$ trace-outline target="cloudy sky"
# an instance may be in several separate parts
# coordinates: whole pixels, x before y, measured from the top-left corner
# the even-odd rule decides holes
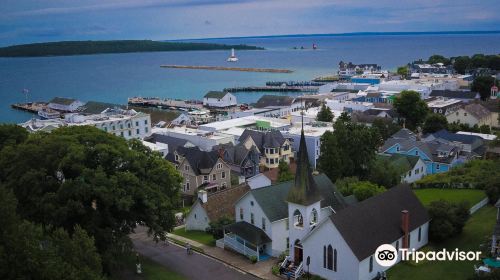
[[[108,39],[147,39],[160,40],[175,39],[288,34],[334,33],[395,31],[451,31],[474,30],[500,30],[499,0],[250,0],[0,0],[0,46],[21,43],[67,40]]]

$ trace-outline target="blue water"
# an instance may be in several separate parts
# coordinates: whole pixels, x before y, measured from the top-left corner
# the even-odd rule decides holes
[[[169,52],[95,55],[62,57],[24,58],[0,58],[0,122],[23,122],[30,118],[31,114],[10,109],[10,104],[25,101],[22,88],[29,88],[29,101],[46,101],[56,96],[77,98],[83,101],[91,100],[124,104],[129,96],[151,96],[188,99],[200,99],[208,90],[221,90],[226,87],[257,85],[261,85],[270,80],[308,80],[320,75],[334,74],[340,60],[356,63],[377,63],[390,70],[411,61],[438,53],[448,56],[467,55],[478,53],[500,53],[500,34],[462,35],[440,35],[401,35],[393,36],[383,35],[315,37],[244,38],[240,39],[215,39],[209,41],[231,44],[248,44],[266,47],[265,51],[237,51],[240,62],[233,64],[225,61],[229,53],[225,51]],[[243,72],[174,69],[159,68],[160,64],[173,64],[227,66],[273,68],[284,68],[294,70],[292,74],[259,73]],[[238,102],[254,102],[263,94],[259,93],[237,93]],[[305,46],[307,50],[292,50],[293,46]],[[320,48],[314,51],[310,49],[314,42]]]

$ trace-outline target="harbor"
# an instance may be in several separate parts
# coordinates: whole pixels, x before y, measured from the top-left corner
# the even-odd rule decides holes
[[[254,72],[278,73],[293,73],[293,70],[285,69],[262,68],[249,68],[235,67],[213,66],[200,66],[180,65],[161,65],[159,66],[163,68],[184,69],[209,70],[233,71]]]
[[[164,99],[156,97],[132,97],[128,99],[128,104],[131,105],[141,107],[154,107],[160,109],[166,109],[186,111],[193,110],[199,110],[203,109],[203,103],[199,100],[184,100],[168,99]]]
[[[11,107],[18,110],[26,111],[32,113],[37,113],[48,108],[48,103],[46,102],[29,102],[27,103],[19,103],[11,104]]]

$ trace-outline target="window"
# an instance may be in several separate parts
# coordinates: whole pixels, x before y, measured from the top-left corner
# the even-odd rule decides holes
[[[227,185],[225,182],[223,184],[222,182],[221,189],[221,190],[226,189]]]
[[[189,165],[184,165],[184,169],[185,171],[189,171]]]
[[[262,230],[264,230],[265,232],[266,228],[266,222],[264,217],[262,217]]]
[[[396,151],[400,151],[400,147],[398,145],[396,148]]]
[[[148,124],[148,120],[144,120],[144,124],[147,125]]]
[[[289,219],[286,219],[286,229],[288,232],[289,228]]]
[[[194,218],[197,219],[197,215],[195,213]]]
[[[327,267],[329,270],[333,270],[333,249],[331,245],[329,245],[327,249]]]
[[[175,161],[178,161],[179,159],[179,157],[176,153],[175,157]]]
[[[136,126],[139,126],[139,122],[137,120],[136,122]]]
[[[148,133],[148,127],[145,127],[145,133]]]
[[[124,136],[124,132],[122,132],[124,131],[120,132],[120,136],[124,137],[122,136]]]
[[[464,112],[464,116],[467,116],[467,114],[468,113]]]
[[[369,272],[371,273],[373,270],[373,256],[370,256],[369,265]]]
[[[217,178],[216,174],[213,174],[212,176],[212,180],[215,181],[217,180]]]
[[[186,184],[186,188],[189,192],[190,188],[190,184],[188,181]]]
[[[326,246],[324,246],[323,249],[323,267],[326,268],[327,268],[327,263],[326,259],[327,261],[326,250]]]
[[[243,208],[240,208],[240,220],[243,220],[244,219],[244,215]]]
[[[334,258],[333,269],[336,273],[337,269],[337,251],[338,250],[334,249]]]
[[[399,240],[396,241],[396,245],[395,248],[396,246],[396,251],[399,252]]]
[[[418,151],[417,151],[415,151],[415,155],[417,155],[418,157],[419,153]]]
[[[421,227],[419,227],[418,234],[418,242],[422,241],[421,240]]]
[[[116,128],[113,124],[112,129],[113,130],[117,129]]]
[[[254,223],[254,215],[252,212],[251,215],[250,219],[252,226]]]
[[[108,130],[108,128],[106,127],[104,127],[104,131],[107,132]]]
[[[129,123],[127,124],[128,128],[131,128],[131,123]]]
[[[204,183],[208,182],[208,175],[204,175],[203,177],[203,181]]]
[[[216,168],[218,169],[222,169],[223,166],[222,163],[218,163]]]
[[[250,205],[253,206],[254,206],[254,202],[252,201],[250,201]]]
[[[224,179],[226,178],[226,175],[224,171],[221,173],[221,178]]]
[[[286,240],[286,248],[289,249],[290,245],[289,241],[289,237],[287,237]]]
[[[436,169],[439,170],[440,168],[440,164],[436,164]]]
[[[128,134],[128,136],[131,136],[132,133],[129,129]]]
[[[140,134],[140,129],[136,129],[136,134]]]

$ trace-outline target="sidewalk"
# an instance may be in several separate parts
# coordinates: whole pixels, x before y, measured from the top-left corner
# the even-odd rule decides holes
[[[247,258],[239,254],[226,250],[217,247],[213,247],[202,244],[193,240],[188,239],[181,236],[170,234],[167,234],[168,238],[175,239],[184,243],[188,243],[192,245],[203,249],[204,253],[205,254],[227,264],[247,273],[251,274],[260,278],[274,280],[283,279],[272,274],[271,269],[273,265],[277,262],[277,258],[271,258],[265,261],[261,261],[254,264],[250,262]]]

